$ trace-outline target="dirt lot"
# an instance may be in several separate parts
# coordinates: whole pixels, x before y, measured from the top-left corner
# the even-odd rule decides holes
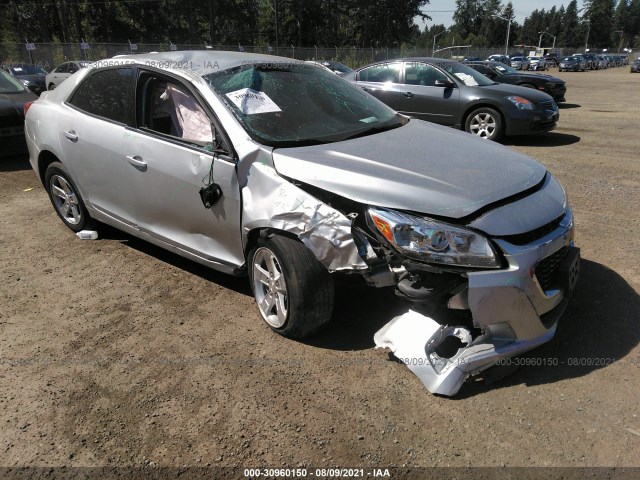
[[[354,467],[435,466],[640,466],[640,345],[640,207],[640,142],[637,111],[640,104],[640,77],[622,68],[604,71],[559,74],[568,84],[567,103],[562,106],[559,129],[543,136],[510,140],[506,144],[543,162],[567,189],[577,221],[577,242],[584,258],[578,292],[553,341],[528,356],[558,365],[528,366],[489,386],[478,382],[465,385],[459,396],[451,400],[430,395],[408,369],[373,348],[373,333],[406,306],[391,293],[362,288],[342,288],[338,293],[335,318],[327,331],[307,342],[291,341],[272,333],[261,321],[246,281],[213,272],[106,227],[98,241],[80,241],[60,222],[25,158],[0,161],[0,466],[184,466],[295,467],[300,465]]]

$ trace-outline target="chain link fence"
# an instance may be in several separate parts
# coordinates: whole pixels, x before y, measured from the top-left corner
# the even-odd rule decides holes
[[[83,60],[94,61],[115,56],[115,55],[139,52],[162,52],[174,50],[211,50],[240,51],[276,55],[303,60],[332,60],[342,62],[354,68],[377,61],[397,58],[433,56],[431,49],[419,48],[393,48],[381,47],[359,48],[320,47],[302,48],[291,46],[286,47],[223,45],[206,46],[202,45],[178,45],[163,43],[149,43],[132,45],[128,43],[93,43],[84,47],[78,43],[44,43],[28,44],[33,49],[28,50],[26,44],[0,43],[0,61],[1,65],[26,63],[43,67],[47,71],[68,60]],[[492,48],[452,47],[438,51],[434,55],[441,58],[451,58],[459,60],[469,57],[477,57],[485,59],[490,55],[504,53],[504,46]],[[569,49],[558,49],[564,55],[569,55],[577,51]],[[509,51],[517,51],[515,47]]]

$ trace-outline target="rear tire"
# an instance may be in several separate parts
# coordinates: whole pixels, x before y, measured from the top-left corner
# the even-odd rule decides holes
[[[276,235],[268,239],[259,239],[257,245],[249,255],[249,275],[252,288],[262,318],[272,330],[286,337],[293,338],[302,338],[314,334],[328,323],[332,315],[334,300],[333,278],[303,243],[288,237]]]
[[[94,228],[95,222],[90,216],[79,193],[77,188],[61,162],[53,162],[47,168],[45,174],[45,188],[53,205],[56,212],[68,228],[75,232]]]

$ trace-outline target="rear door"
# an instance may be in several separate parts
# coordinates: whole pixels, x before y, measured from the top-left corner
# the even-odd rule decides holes
[[[217,264],[219,269],[230,271],[244,263],[240,224],[241,208],[240,190],[236,173],[236,164],[232,147],[221,126],[198,92],[182,79],[152,70],[141,72],[137,89],[137,123],[135,128],[129,128],[124,140],[124,156],[129,165],[128,184],[131,188],[132,201],[139,230],[171,246]],[[222,196],[207,209],[204,204],[199,191],[213,183],[220,188]]]
[[[59,139],[64,155],[63,161],[72,175],[86,202],[104,214],[130,225],[134,225],[130,179],[132,168],[122,154],[123,140],[126,126],[132,124],[134,119],[134,106],[135,68],[110,68],[96,71],[86,77],[62,106],[62,113],[59,117]]]
[[[455,125],[459,104],[459,90],[457,86],[447,87],[436,85],[436,81],[451,82],[450,78],[435,66],[420,62],[405,62],[404,80],[405,84],[401,102],[401,112],[432,122],[449,126]]]

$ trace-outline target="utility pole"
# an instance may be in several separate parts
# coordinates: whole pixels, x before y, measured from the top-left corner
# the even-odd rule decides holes
[[[491,16],[497,18],[504,20],[508,22],[508,26],[506,38],[505,51],[505,56],[509,55],[508,54],[508,49],[510,33],[511,18],[502,17],[502,16],[495,14]]]

